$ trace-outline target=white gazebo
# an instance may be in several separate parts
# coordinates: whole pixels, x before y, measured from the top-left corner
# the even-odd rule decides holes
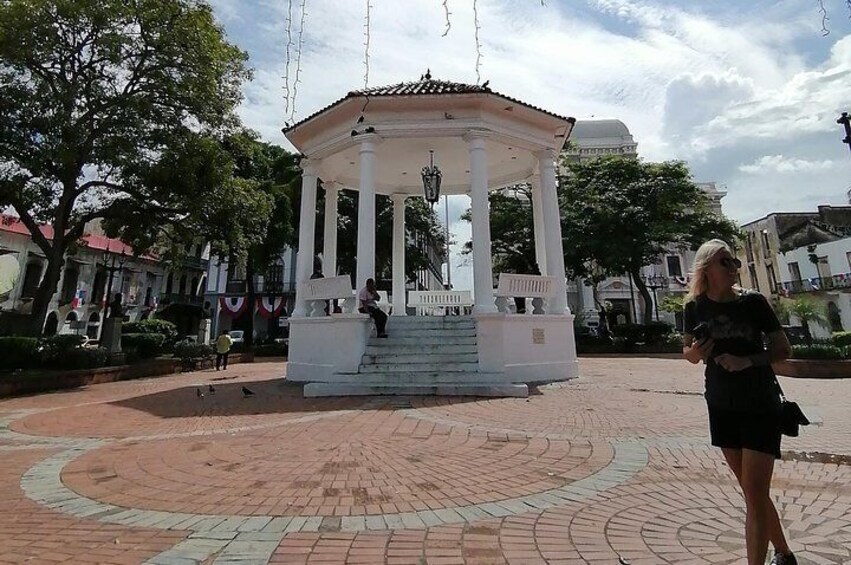
[[[434,80],[428,73],[418,81],[353,92],[283,131],[291,143],[304,155],[298,255],[296,307],[290,320],[289,380],[307,383],[305,395],[394,393],[401,394],[445,394],[524,395],[528,384],[564,380],[578,376],[572,318],[567,303],[559,209],[556,191],[556,158],[571,132],[574,121],[478,86]],[[422,171],[432,150],[442,174],[441,194],[471,195],[474,287],[472,297],[468,291],[405,292],[405,200],[423,197]],[[536,257],[542,275],[499,274],[497,288],[492,268],[488,192],[526,181],[532,185]],[[376,194],[389,195],[394,203],[392,313],[388,327],[390,339],[374,340],[372,320],[356,311],[355,294],[375,274]],[[337,276],[337,196],[340,189],[359,190],[356,275],[354,289],[349,275]],[[319,178],[325,191],[323,267],[325,278],[311,280],[314,250],[316,198]],[[472,307],[472,317],[405,317],[407,308],[433,314],[453,305]],[[532,299],[526,314],[514,312],[510,306],[515,295]],[[326,301],[340,299],[343,312],[326,314]],[[457,364],[448,352],[460,351]],[[391,365],[375,366],[382,360]]]

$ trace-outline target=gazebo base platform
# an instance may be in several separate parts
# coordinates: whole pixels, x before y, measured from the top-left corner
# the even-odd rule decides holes
[[[459,396],[482,397],[513,397],[524,398],[528,396],[528,386],[524,384],[448,384],[426,385],[402,384],[377,384],[346,382],[335,382],[331,383],[309,383],[304,386],[304,397],[352,396]]]
[[[387,329],[390,337],[383,340],[372,336],[372,321],[363,315],[348,314],[325,317],[292,319],[290,323],[290,354],[287,379],[292,382],[305,383],[304,396],[436,395],[498,397],[527,397],[529,385],[568,380],[578,375],[571,315],[516,315],[498,313],[470,316],[425,316],[391,317]]]

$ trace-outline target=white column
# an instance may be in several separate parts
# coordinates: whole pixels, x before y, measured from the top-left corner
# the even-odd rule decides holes
[[[381,141],[379,137],[373,134],[363,134],[357,138],[360,145],[360,173],[357,238],[357,255],[356,288],[361,288],[365,285],[367,278],[375,278],[375,234],[376,230],[375,205],[375,179],[374,175],[375,163],[375,147]]]
[[[406,299],[405,284],[406,280],[405,269],[406,234],[405,225],[405,194],[395,194],[391,196],[393,203],[393,237],[392,260],[393,280],[392,284],[393,292],[393,316],[406,316]]]
[[[547,275],[547,267],[545,241],[545,234],[543,212],[542,195],[540,181],[540,177],[536,176],[531,179],[532,193],[532,202],[534,226],[534,232],[536,256],[536,262],[540,270],[541,275]]]
[[[493,295],[493,275],[491,255],[490,221],[489,217],[487,156],[485,140],[489,133],[481,131],[471,131],[463,137],[468,144],[470,155],[472,213],[472,232],[474,279],[474,313],[488,313],[497,312]]]
[[[559,314],[570,313],[567,304],[565,272],[559,209],[556,185],[555,165],[552,151],[546,150],[537,153],[541,183],[542,202],[545,239],[545,248],[547,263],[547,275],[555,277],[555,287],[556,297],[548,303],[547,314]]]
[[[296,304],[292,316],[298,318],[306,316],[306,303],[301,294],[301,285],[309,280],[313,268],[316,207],[316,195],[318,176],[318,165],[304,158],[300,164],[303,171],[299,229],[299,241],[296,265],[296,287],[297,291]]]
[[[325,277],[331,277],[336,276],[337,250],[337,227],[338,205],[338,193],[339,187],[335,182],[324,183],[325,193],[325,198],[323,252],[323,273]]]

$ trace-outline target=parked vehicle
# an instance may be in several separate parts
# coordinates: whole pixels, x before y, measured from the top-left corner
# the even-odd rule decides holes
[[[234,344],[240,344],[244,343],[244,330],[230,330],[229,334]]]

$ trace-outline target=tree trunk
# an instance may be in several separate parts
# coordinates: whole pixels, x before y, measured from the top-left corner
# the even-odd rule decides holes
[[[638,290],[643,300],[644,306],[643,321],[644,325],[649,324],[653,321],[653,299],[651,296],[649,291],[643,281],[638,270],[634,270],[629,273],[635,286]]]
[[[64,263],[64,249],[60,250],[61,242],[55,242],[53,252],[47,256],[47,267],[41,282],[38,287],[33,300],[29,326],[26,330],[27,335],[35,337],[41,336],[50,303],[56,294]]]
[[[808,321],[804,320],[801,320],[804,336],[805,341],[808,346],[812,346],[812,337],[809,326]]]
[[[253,340],[254,330],[254,310],[256,303],[256,294],[254,278],[255,272],[253,258],[249,252],[246,261],[246,282],[248,307],[247,314],[247,322],[245,326],[244,345],[245,351],[249,352],[253,351],[254,344]]]

